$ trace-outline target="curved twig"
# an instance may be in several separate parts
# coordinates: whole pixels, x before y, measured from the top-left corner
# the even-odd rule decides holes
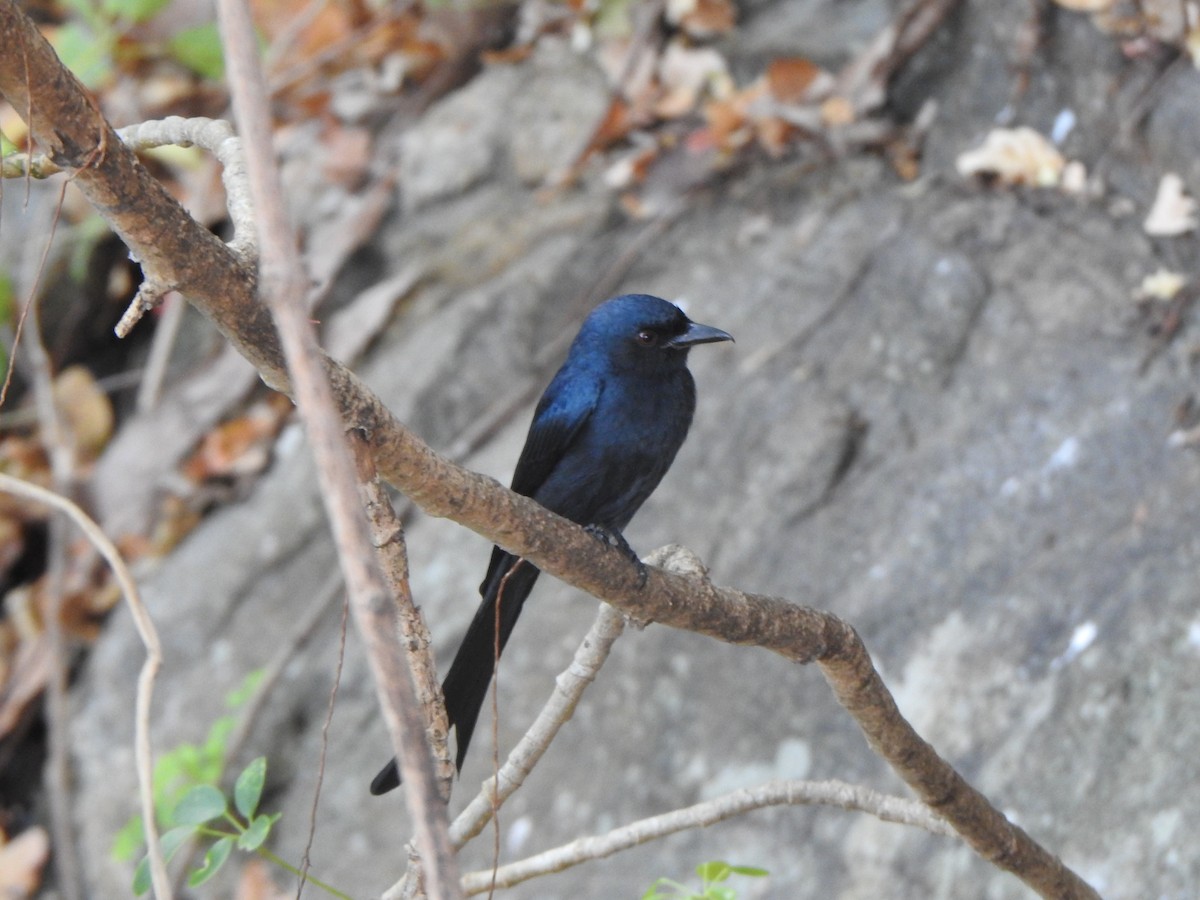
[[[957,837],[955,830],[921,803],[838,781],[775,780],[755,787],[734,791],[712,800],[637,821],[600,835],[583,837],[561,846],[497,868],[467,873],[462,878],[463,891],[467,896],[484,892],[494,882],[496,887],[510,887],[533,878],[557,872],[689,829],[704,827],[766,807],[786,805],[824,805],[868,813],[882,820],[920,827],[936,835]]]
[[[173,894],[161,850],[155,817],[153,790],[153,760],[149,729],[150,712],[154,681],[162,662],[161,646],[157,632],[138,592],[136,584],[118,550],[95,522],[77,505],[53,492],[0,472],[0,490],[44,504],[67,515],[79,528],[108,564],[129,607],[140,638],[147,652],[138,680],[135,720],[135,744],[140,802],[153,886],[158,900],[169,900]]]

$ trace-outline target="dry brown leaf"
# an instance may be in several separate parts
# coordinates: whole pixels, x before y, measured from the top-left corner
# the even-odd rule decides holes
[[[104,391],[100,389],[90,371],[82,366],[71,366],[60,373],[54,381],[53,390],[54,399],[70,435],[76,453],[83,459],[94,459],[110,438],[114,427],[114,417],[111,403]]]
[[[855,112],[853,104],[843,96],[832,96],[820,104],[821,121],[828,126],[834,127],[847,125],[855,121]]]
[[[1166,173],[1161,178],[1153,205],[1143,225],[1145,232],[1151,236],[1166,237],[1174,237],[1196,230],[1197,226],[1197,202],[1186,193],[1184,183],[1177,173]]]
[[[368,21],[370,14],[359,2],[324,3],[315,9],[315,14],[310,14],[308,4],[302,5],[303,12],[298,14],[297,5],[293,0],[252,0],[250,6],[256,26],[270,42],[285,34],[290,37],[290,52],[301,58],[307,58],[350,36],[356,28]],[[299,23],[299,32],[293,34]]]
[[[659,147],[655,144],[624,155],[609,166],[604,173],[604,181],[610,188],[618,190],[630,187],[640,183],[644,180],[652,164],[659,157]]]
[[[237,886],[234,900],[289,900],[294,894],[281,888],[271,879],[269,869],[262,859],[250,859],[243,868]]]
[[[704,114],[716,146],[725,151],[732,151],[746,145],[755,135],[750,110],[770,93],[765,78],[760,78],[749,86],[725,98],[705,104]]]
[[[30,635],[25,633],[17,646],[0,696],[0,737],[8,734],[20,720],[25,708],[40,696],[48,680],[50,671],[50,654],[44,634]],[[12,599],[14,592],[10,592],[8,596]]]
[[[41,884],[41,874],[49,854],[49,838],[47,832],[38,825],[27,829],[0,847],[0,897],[12,900],[34,896]]]
[[[244,416],[223,423],[205,436],[196,452],[183,465],[184,475],[196,482],[216,477],[241,476],[255,474],[265,469],[270,460],[271,445],[283,422],[289,406],[267,400],[255,404]]]
[[[766,71],[766,81],[772,97],[780,103],[795,104],[809,102],[813,99],[814,89],[823,81],[832,84],[832,77],[813,62],[804,58],[781,58],[770,61]]]
[[[771,157],[778,158],[783,154],[790,139],[797,133],[797,129],[792,125],[777,117],[764,117],[755,121],[754,125],[755,135],[759,143]]]
[[[707,38],[726,33],[732,30],[736,21],[736,10],[731,0],[667,0],[665,15],[668,22],[679,27],[689,36],[697,38]]]
[[[994,176],[1006,185],[1026,185],[1038,187],[1053,187],[1059,184],[1065,164],[1063,156],[1045,137],[1030,128],[1023,126],[1012,129],[996,129],[989,133],[981,147],[963,153],[956,159],[956,169],[965,177],[980,175]]]
[[[600,152],[626,137],[632,126],[629,104],[619,98],[614,98],[604,116],[595,130],[586,149],[580,158],[581,162],[593,153]]]
[[[19,558],[24,551],[25,544],[24,537],[24,529],[19,518],[9,514],[0,514],[0,573],[6,573]]]

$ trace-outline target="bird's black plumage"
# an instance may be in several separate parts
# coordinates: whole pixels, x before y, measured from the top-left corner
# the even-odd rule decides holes
[[[577,523],[619,533],[658,485],[686,437],[695,409],[695,386],[686,364],[689,349],[696,344],[733,339],[725,331],[691,322],[677,306],[650,295],[624,295],[601,304],[586,318],[563,363],[539,402],[511,483],[513,491],[533,498],[550,510]],[[480,592],[482,599],[442,686],[449,720],[457,735],[457,766],[461,767],[495,667],[496,605],[499,596],[499,648],[504,647],[540,571],[536,567],[495,546]],[[395,759],[375,777],[370,790],[379,795],[399,785]]]

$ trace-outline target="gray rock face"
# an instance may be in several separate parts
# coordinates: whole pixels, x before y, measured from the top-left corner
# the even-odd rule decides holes
[[[692,315],[733,332],[738,343],[693,354],[700,399],[693,432],[670,474],[627,533],[635,549],[680,541],[703,557],[716,581],[833,610],[859,629],[905,713],[929,741],[1008,814],[1113,899],[1200,896],[1200,724],[1195,687],[1200,678],[1199,545],[1194,528],[1200,457],[1169,442],[1180,406],[1195,391],[1193,314],[1178,339],[1157,351],[1129,296],[1142,276],[1165,264],[1188,272],[1195,240],[1152,242],[1139,229],[1149,195],[1129,194],[1137,214],[1114,216],[1109,203],[964,185],[948,163],[992,122],[979,81],[1003,68],[1008,5],[971,3],[951,26],[963,45],[946,58],[919,57],[911,71],[950,113],[935,130],[923,180],[902,185],[874,158],[847,159],[814,172],[791,163],[755,164],[695,197],[675,225],[653,240],[612,216],[613,197],[592,183],[542,204],[527,184],[554,170],[605,94],[589,65],[568,55],[492,70],[443,102],[405,138],[405,214],[378,234],[378,252],[396,269],[420,259],[428,275],[362,370],[367,381],[436,448],[448,449],[522,396],[526,402],[466,463],[506,479],[519,451],[532,405],[611,262],[636,245],[637,259],[616,288],[684,298]],[[654,626],[625,635],[553,750],[502,815],[504,861],[772,777],[838,778],[905,793],[831,696],[820,674],[769,655]],[[293,433],[249,499],[212,515],[144,583],[167,648],[154,725],[158,748],[201,738],[227,690],[271,658],[335,567],[301,436]],[[676,837],[517,888],[511,897],[637,897],[659,875],[684,879],[698,862],[718,858],[771,870],[745,897],[1019,898],[1029,893],[955,842],[837,810],[781,808]],[[377,895],[401,872],[409,830],[400,797],[369,798],[366,783],[391,752],[353,633],[332,726],[312,871],[355,896]],[[107,839],[135,806],[128,742],[139,647],[122,612],[95,649],[78,692],[79,821],[96,896],[122,896],[128,874],[107,860]],[[284,811],[275,851],[298,860],[305,839],[324,713],[336,656],[337,613],[334,607],[290,662],[244,749],[271,758],[269,808]],[[506,751],[538,709],[593,615],[594,602],[546,578],[532,598],[500,670],[498,742]],[[475,606],[489,547],[452,523],[415,516],[408,535],[414,588],[446,665]],[[1080,60],[1052,54],[1041,63],[1063,80],[1056,97],[1031,96],[1020,117],[1034,120],[1081,91],[1079,147],[1101,146],[1114,116],[1092,97],[1097,74],[1071,82]],[[452,806],[455,811],[490,770],[491,720],[486,712]],[[1196,132],[1198,108],[1163,101],[1150,136]],[[542,133],[537,100],[569,83],[582,99]],[[1132,165],[1117,147],[1103,160],[1119,183],[1153,185],[1160,171]],[[1086,22],[1057,15],[1061,46],[1092,46]],[[463,852],[464,869],[490,865],[490,838]],[[454,175],[431,173],[441,140],[460,163]],[[481,101],[513,111],[503,122],[474,114]],[[824,17],[840,4],[807,4]]]

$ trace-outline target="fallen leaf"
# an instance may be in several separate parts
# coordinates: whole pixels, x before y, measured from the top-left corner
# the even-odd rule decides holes
[[[18,724],[26,707],[40,696],[48,680],[50,672],[50,655],[48,645],[44,634],[29,635],[25,633],[17,646],[0,697],[0,737],[6,735]],[[17,590],[8,594],[10,613],[13,605],[11,599]]]
[[[665,15],[668,22],[679,27],[689,36],[697,38],[707,38],[726,33],[733,29],[736,19],[736,10],[731,0],[667,0]]]
[[[981,147],[963,153],[956,159],[956,169],[965,177],[980,175],[991,176],[1008,185],[1026,185],[1038,187],[1053,187],[1059,185],[1065,164],[1063,156],[1045,137],[1030,128],[1024,126],[1013,129],[996,129],[989,133]]]
[[[0,896],[12,900],[33,896],[41,884],[41,874],[49,855],[49,838],[47,832],[38,825],[26,829],[0,847]]]
[[[659,155],[659,149],[656,144],[623,155],[607,168],[603,177],[607,186],[613,189],[619,190],[630,187],[643,181],[650,167]]]
[[[82,366],[71,366],[61,372],[54,381],[53,392],[55,403],[63,418],[75,450],[83,459],[94,459],[110,438],[114,427],[114,417],[111,403],[107,395],[100,389],[90,371]]]
[[[273,881],[266,863],[259,859],[251,858],[243,868],[236,889],[235,900],[288,900],[295,894],[281,888]]]
[[[821,120],[828,126],[843,126],[852,123],[855,119],[855,109],[849,100],[841,96],[831,96],[820,105]]]
[[[183,465],[184,474],[193,481],[200,482],[210,478],[251,475],[262,471],[270,461],[271,445],[285,418],[290,406],[268,400],[255,403],[245,415],[223,423],[204,436],[198,449]]]
[[[727,151],[735,150],[747,144],[754,136],[752,125],[750,110],[767,96],[769,92],[765,79],[761,78],[749,86],[725,98],[706,103],[704,107],[704,115],[716,145],[721,149]]]
[[[1185,193],[1183,181],[1177,173],[1166,173],[1161,178],[1153,205],[1143,225],[1145,232],[1152,236],[1169,237],[1178,236],[1195,230],[1197,226],[1197,214],[1196,201]]]
[[[766,71],[766,82],[772,97],[780,103],[795,104],[811,102],[833,86],[834,80],[830,74],[809,60],[802,58],[781,58],[770,61]]]

